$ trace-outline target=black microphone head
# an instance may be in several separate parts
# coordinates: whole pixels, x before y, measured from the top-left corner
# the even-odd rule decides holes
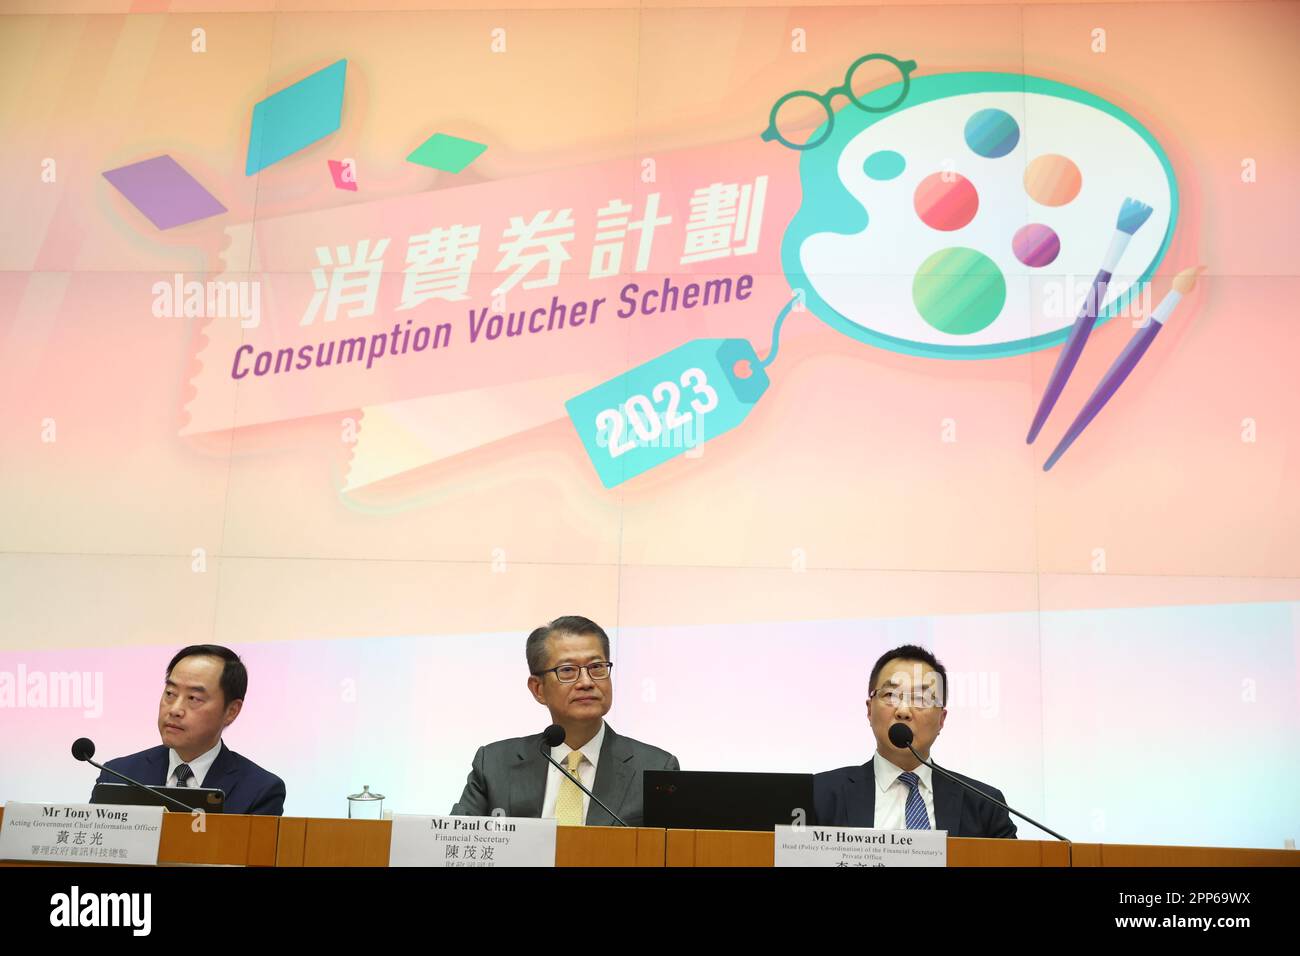
[[[888,736],[891,743],[896,747],[901,749],[905,749],[912,743],[914,736],[912,730],[905,724],[899,722],[894,724],[889,728]]]
[[[549,747],[554,747],[564,742],[567,734],[561,725],[553,724],[543,732],[543,743]]]
[[[82,737],[73,742],[71,750],[73,757],[79,761],[85,761],[93,757],[96,749],[94,743],[90,739]]]

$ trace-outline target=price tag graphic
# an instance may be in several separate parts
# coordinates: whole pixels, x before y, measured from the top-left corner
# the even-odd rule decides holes
[[[605,488],[611,488],[735,428],[743,422],[769,385],[769,379],[750,342],[742,339],[700,339],[685,344],[569,400],[565,407]]]

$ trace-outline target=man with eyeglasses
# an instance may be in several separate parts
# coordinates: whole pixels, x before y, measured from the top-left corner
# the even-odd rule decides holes
[[[668,752],[618,734],[604,720],[614,701],[609,637],[595,622],[580,616],[562,616],[531,632],[525,648],[530,675],[526,684],[535,700],[548,709],[552,722],[564,728],[565,740],[550,748],[551,757],[562,764],[629,826],[641,826],[644,818],[642,774],[644,770],[679,770],[678,759]],[[614,818],[540,755],[541,733],[493,742],[478,749],[462,795],[450,812],[454,815],[485,816],[498,812],[507,816],[553,818],[561,825],[616,826]]]
[[[876,753],[863,765],[842,768],[814,775],[814,806],[818,825],[894,829],[936,829],[958,837],[1016,838],[1016,828],[1006,811],[970,792],[918,760],[910,749],[894,746],[889,737],[890,727],[899,722],[909,727],[913,735],[912,747],[928,761],[931,747],[946,722],[946,669],[927,649],[908,644],[882,654],[872,669],[867,704],[868,716],[876,742]],[[1005,804],[1002,793],[989,785],[957,774],[964,781]]]

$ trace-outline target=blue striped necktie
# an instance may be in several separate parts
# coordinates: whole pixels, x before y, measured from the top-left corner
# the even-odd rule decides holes
[[[909,771],[901,773],[899,778],[909,789],[905,807],[905,820],[907,829],[930,830],[931,826],[925,804],[919,788],[919,777],[914,773]]]

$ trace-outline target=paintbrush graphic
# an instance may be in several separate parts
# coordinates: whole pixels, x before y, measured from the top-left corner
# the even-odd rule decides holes
[[[1152,212],[1152,208],[1132,198],[1125,198],[1118,216],[1116,227],[1102,265],[1095,278],[1049,379],[1026,439],[1027,443],[1032,443],[1045,423],[1081,355],[1093,327],[1114,270],[1133,235],[1147,220]]]
[[[1179,273],[1174,279],[1171,290],[1134,335],[1099,383],[1056,448],[1043,466],[1044,471],[1050,470],[1113,396],[1139,362],[1164,325],[1183,296],[1187,295],[1195,285],[1197,274],[1203,267],[1199,266]]]

